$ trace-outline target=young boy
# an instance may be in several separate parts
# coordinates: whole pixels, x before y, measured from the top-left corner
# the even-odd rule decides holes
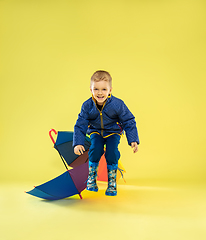
[[[112,79],[109,73],[105,71],[96,71],[91,78],[90,90],[93,96],[83,103],[81,110],[74,128],[73,145],[75,154],[80,155],[85,151],[84,144],[86,133],[90,135],[91,144],[88,155],[89,155],[89,172],[87,184],[87,190],[98,192],[98,188],[96,183],[99,161],[104,152],[104,145],[106,144],[105,158],[107,162],[108,178],[108,187],[105,194],[109,196],[117,196],[116,181],[116,177],[118,165],[118,161],[120,157],[120,153],[118,147],[123,130],[125,131],[128,143],[133,149],[134,154],[138,151],[139,138],[134,117],[122,100],[111,95],[112,87]]]

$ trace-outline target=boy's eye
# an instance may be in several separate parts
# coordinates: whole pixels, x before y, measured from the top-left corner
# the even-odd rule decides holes
[[[94,91],[98,91],[100,89],[94,88]],[[103,88],[105,89],[102,89],[102,91],[106,91],[108,89]]]

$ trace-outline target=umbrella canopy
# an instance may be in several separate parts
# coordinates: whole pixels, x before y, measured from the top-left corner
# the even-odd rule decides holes
[[[44,199],[51,200],[56,200],[66,198],[78,194],[82,200],[81,192],[86,188],[88,175],[89,171],[88,164],[88,153],[90,145],[91,145],[89,137],[86,136],[85,141],[85,151],[81,156],[74,154],[72,143],[73,141],[73,132],[64,131],[59,131],[57,136],[56,143],[52,136],[52,132],[57,133],[54,129],[49,130],[49,134],[54,144],[54,147],[58,152],[67,170],[67,171],[55,178],[43,184],[36,186],[31,191],[25,192],[31,195]],[[98,174],[98,180],[103,181],[108,181],[107,174],[107,168],[105,156],[103,155],[100,161],[99,169]],[[118,168],[123,177],[122,170],[118,164]],[[68,169],[67,165],[74,168],[69,170]]]
[[[27,193],[40,198],[50,200],[56,200],[66,198],[72,196],[76,194],[80,194],[79,195],[82,200],[81,192],[86,188],[86,183],[88,175],[88,162],[86,162],[86,163],[65,172],[59,176],[45,183],[35,187],[34,188],[33,190],[26,192]]]

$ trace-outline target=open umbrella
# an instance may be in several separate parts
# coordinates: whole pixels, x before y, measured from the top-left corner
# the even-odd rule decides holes
[[[57,133],[54,129],[50,129],[49,134],[51,139],[54,144],[54,147],[58,152],[67,170],[67,171],[55,178],[45,183],[35,187],[33,190],[26,192],[27,193],[40,198],[51,200],[56,200],[72,196],[73,195],[78,194],[82,200],[81,192],[86,188],[86,184],[88,176],[88,154],[89,148],[91,144],[88,136],[85,137],[85,151],[82,155],[78,156],[79,155],[74,154],[72,145],[73,141],[73,132],[64,131],[60,131]],[[101,157],[100,164],[98,174],[98,179],[101,181],[107,181],[107,172],[106,161],[104,155]],[[56,142],[52,136],[53,131],[57,136]],[[68,170],[68,166],[73,167],[73,169]],[[119,167],[118,170],[122,170]]]
[[[45,183],[35,187],[34,188],[33,190],[26,192],[27,193],[37,197],[49,200],[56,200],[66,198],[72,196],[76,194],[80,194],[79,195],[82,200],[81,192],[86,188],[86,183],[88,175],[88,162],[85,163],[75,168],[69,170],[65,172],[59,176]]]

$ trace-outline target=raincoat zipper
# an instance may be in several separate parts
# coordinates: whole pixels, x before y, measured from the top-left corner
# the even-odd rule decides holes
[[[106,103],[107,102],[105,102],[102,107],[101,111],[98,109],[97,104],[98,103],[95,103],[98,110],[100,114],[101,126],[101,135],[103,138],[103,128],[104,130],[103,120],[102,111]]]
[[[101,123],[101,134],[103,138],[103,126],[104,128],[103,124],[103,120],[102,111],[100,111],[100,115]]]

